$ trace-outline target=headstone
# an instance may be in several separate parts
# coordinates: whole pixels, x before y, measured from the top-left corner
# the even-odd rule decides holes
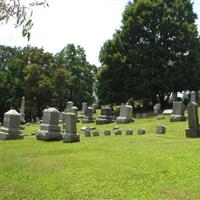
[[[76,119],[76,115],[73,113],[65,113],[65,124],[66,124],[65,128],[65,132],[63,136],[63,142],[65,143],[80,142],[80,137],[77,133]]]
[[[21,103],[20,114],[21,115],[20,118],[20,122],[21,124],[25,124],[25,97],[22,97]]]
[[[189,126],[186,130],[185,129],[186,137],[197,138],[195,137],[200,137],[200,128],[198,114],[198,107],[197,103],[193,102],[190,102],[187,107],[188,117],[188,126]]]
[[[93,136],[96,137],[94,136],[99,136],[99,131],[95,130],[93,130],[92,133]]]
[[[93,103],[95,104],[92,104],[92,109],[93,113],[96,113],[97,104]]]
[[[193,91],[191,92],[190,93],[190,102],[195,102],[196,104],[197,100],[196,97],[196,93],[197,92]]]
[[[85,110],[82,120],[82,123],[90,123],[94,122],[93,116],[93,112],[91,107],[87,107]]]
[[[71,112],[71,108],[72,108],[74,104],[73,105],[73,101],[68,101],[66,105],[65,113],[66,112]]]
[[[160,103],[156,103],[153,108],[154,112],[154,114],[159,114],[161,110],[161,104]]]
[[[122,133],[121,129],[116,129],[115,131],[114,129],[114,134],[117,135],[121,135]]]
[[[78,115],[78,108],[75,106],[74,105],[71,109],[71,112],[75,114],[76,116],[76,121],[79,122]]]
[[[105,130],[104,133],[105,136],[111,135],[111,131],[109,130]]]
[[[10,110],[4,114],[3,126],[0,129],[0,139],[3,140],[19,139],[23,139],[23,136],[20,130],[20,119],[21,115],[15,110]]]
[[[87,102],[83,102],[82,105],[82,113],[84,113],[88,106],[87,107]]]
[[[162,125],[157,125],[156,128],[156,133],[159,134],[165,134],[166,130],[166,127]]]
[[[37,117],[36,116],[35,121],[38,125],[40,123],[40,119],[41,118]]]
[[[111,110],[110,106],[106,105],[102,105],[104,106],[101,106],[101,116],[99,116],[96,120],[96,124],[108,124],[113,122],[112,112],[112,108]]]
[[[129,105],[121,105],[120,111],[120,115],[121,116],[117,117],[117,119],[116,123],[122,124],[126,124],[127,123],[132,122],[134,121],[132,117],[133,109],[133,107]]]
[[[173,104],[173,113],[170,118],[170,122],[172,122],[185,121],[186,119],[185,115],[184,117],[185,108],[184,104],[180,101],[174,101]]]
[[[126,135],[133,135],[133,130],[131,129],[127,129],[126,131]]]
[[[36,132],[36,138],[39,140],[50,141],[54,141],[61,140],[62,138],[62,137],[59,125],[59,111],[56,109],[52,107],[51,108],[45,109],[43,112],[43,119],[40,130]]]
[[[84,133],[85,137],[91,137],[91,134],[89,129],[85,129],[87,130],[84,130]]]
[[[139,135],[144,135],[145,133],[145,129],[141,128],[140,129],[139,128],[137,132],[138,134]]]

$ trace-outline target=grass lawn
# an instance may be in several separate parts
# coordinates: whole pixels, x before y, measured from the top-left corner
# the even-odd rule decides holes
[[[134,123],[126,125],[119,125],[122,130],[123,135],[119,136],[108,136],[103,136],[103,130],[108,129],[112,130],[114,124],[96,126],[100,133],[100,137],[85,138],[79,129],[86,124],[79,123],[78,128],[81,138],[81,143],[76,143],[68,144],[61,141],[51,142],[37,141],[34,136],[26,136],[23,140],[13,141],[1,141],[1,189],[0,199],[7,199],[44,200],[49,199],[82,200],[86,199],[91,200],[119,199],[124,200],[200,200],[200,139],[190,139],[185,137],[185,128],[188,126],[186,122],[169,122],[169,116],[162,120],[157,120],[155,116],[147,119],[139,119]],[[167,130],[165,135],[155,135],[155,127],[158,124],[167,125]],[[38,129],[40,125],[30,125],[25,128],[24,133],[31,133]],[[124,131],[128,128],[132,128],[135,133],[131,136],[126,136]],[[137,128],[146,128],[146,135],[137,135]],[[89,124],[89,126],[95,126],[95,124]]]

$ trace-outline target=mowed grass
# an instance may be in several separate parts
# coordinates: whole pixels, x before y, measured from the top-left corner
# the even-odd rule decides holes
[[[185,129],[188,125],[187,122],[169,122],[169,115],[164,118],[166,119],[158,120],[154,117],[143,119],[138,119],[133,123],[126,125],[118,125],[122,130],[122,136],[115,136],[112,131],[112,136],[103,136],[103,130],[108,129],[112,130],[115,124],[104,125],[86,124],[78,123],[78,131],[81,136],[81,143],[66,144],[61,141],[51,142],[37,141],[34,136],[26,136],[23,140],[13,141],[1,141],[1,192],[0,199],[26,199],[30,200],[35,199],[59,199],[71,200],[75,199],[102,200],[106,199],[139,200],[196,200],[200,199],[200,138],[194,139],[185,138]],[[85,138],[81,132],[80,128],[87,125],[96,126],[100,133],[100,137]],[[165,125],[167,130],[165,135],[159,135],[155,134],[155,126],[159,124]],[[37,130],[40,125],[30,125],[25,128],[24,133],[29,134]],[[126,136],[124,131],[128,128],[132,128],[135,133],[131,136]],[[137,128],[146,128],[146,135],[137,135]]]

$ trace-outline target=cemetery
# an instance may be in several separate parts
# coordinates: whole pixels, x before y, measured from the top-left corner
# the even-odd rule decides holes
[[[116,1],[112,0],[78,1],[50,1],[42,0],[38,1],[2,0],[0,4],[0,27],[10,26],[9,22],[14,22],[14,29],[21,27],[21,34],[11,34],[12,29],[7,29],[5,37],[0,42],[0,183],[0,199],[5,200],[189,200],[200,200],[200,37],[199,33],[200,21],[199,4],[197,0],[179,0],[175,1],[157,0],[128,0]],[[38,20],[35,27],[32,19]],[[21,43],[20,37],[28,40]],[[113,26],[116,19],[118,27]],[[2,30],[0,36],[6,31]]]

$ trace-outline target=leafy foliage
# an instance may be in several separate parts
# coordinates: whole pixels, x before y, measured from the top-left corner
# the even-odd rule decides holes
[[[2,95],[0,102],[1,104],[0,115],[1,119],[4,113],[11,107],[19,110],[22,96],[25,96],[26,100],[26,105],[25,109],[26,117],[29,120],[33,119],[37,116],[41,117],[43,109],[49,106],[55,106],[61,111],[63,111],[66,105],[66,101],[70,100],[74,101],[76,105],[80,106],[82,101],[86,101],[90,104],[93,100],[92,94],[93,92],[93,86],[95,71],[95,66],[89,64],[86,60],[86,56],[84,53],[84,49],[79,46],[76,50],[75,45],[68,45],[74,47],[76,55],[74,58],[74,55],[69,53],[65,54],[62,51],[55,56],[50,53],[38,48],[29,46],[22,48],[0,46],[0,81],[1,79],[0,87],[0,91]],[[76,64],[75,66],[72,61]]]
[[[98,92],[103,99],[110,102],[115,101],[125,101],[130,97],[147,99],[151,99],[155,102],[158,95],[161,102],[164,103],[164,97],[172,92],[176,92],[186,90],[199,90],[198,78],[200,73],[200,41],[195,23],[196,15],[193,11],[192,4],[189,0],[170,1],[158,0],[138,0],[128,4],[123,14],[122,25],[121,29],[115,32],[112,40],[108,40],[101,49],[100,56],[100,60],[103,66],[99,71],[99,83],[109,81],[105,78],[110,77],[107,90],[105,87],[99,87]]]
[[[20,1],[21,0],[0,0],[0,21],[7,23],[10,21],[10,18],[14,18],[15,20],[15,27],[23,26],[22,33],[23,36],[28,38],[29,41],[30,37],[30,31],[33,25],[33,22],[31,18],[33,13],[32,7],[39,6],[44,6],[44,7],[48,6],[48,2],[47,4],[46,0],[40,1],[34,1],[30,3],[27,5],[22,4]]]

